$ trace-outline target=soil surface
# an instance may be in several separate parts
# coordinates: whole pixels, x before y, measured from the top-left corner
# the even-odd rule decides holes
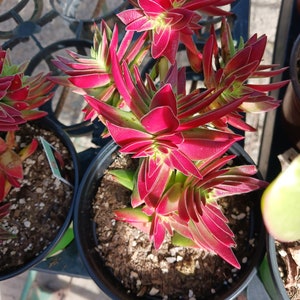
[[[10,232],[15,236],[11,239],[0,241],[0,275],[22,266],[37,256],[46,249],[58,232],[65,220],[72,202],[73,192],[73,188],[55,177],[53,175],[41,143],[39,142],[38,150],[23,162],[24,178],[20,188],[12,188],[8,196],[4,199],[4,203],[10,203],[10,213],[0,221],[0,226]],[[16,132],[16,136],[22,148],[30,143],[33,137],[38,138],[41,136],[57,150],[63,158],[65,165],[63,169],[65,177],[68,182],[72,183],[74,174],[72,160],[67,149],[60,140],[53,132],[47,130],[41,129],[35,125],[27,123],[21,126],[20,130]],[[21,150],[17,147],[15,151]]]
[[[163,299],[219,299],[218,292],[222,290],[226,290],[235,285],[236,279],[240,277],[244,270],[251,262],[250,258],[254,251],[257,242],[256,237],[249,234],[250,212],[255,202],[252,194],[244,195],[240,198],[232,197],[220,200],[223,211],[229,220],[230,227],[236,235],[237,246],[234,251],[242,267],[242,271],[236,269],[217,256],[206,251],[174,246],[168,241],[164,242],[160,249],[156,251],[146,235],[126,223],[114,221],[113,210],[130,205],[130,192],[115,182],[109,175],[105,173],[94,201],[93,208],[97,225],[97,232],[99,241],[98,250],[104,259],[107,265],[128,290],[128,293],[133,293],[139,296],[152,295],[159,296]],[[132,161],[115,153],[116,159],[110,168],[123,168],[131,165]]]
[[[287,293],[290,299],[295,300],[300,300],[300,276],[299,272],[300,268],[300,241],[293,242],[289,243],[282,243],[278,241],[275,241],[275,245],[277,252],[277,256],[280,275],[282,279]]]

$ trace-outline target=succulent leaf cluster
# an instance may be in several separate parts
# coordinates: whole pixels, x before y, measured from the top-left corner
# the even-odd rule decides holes
[[[241,267],[232,250],[235,245],[234,236],[217,200],[223,197],[249,192],[265,187],[267,183],[254,177],[257,171],[254,165],[228,166],[234,157],[227,152],[233,144],[244,138],[234,130],[250,131],[254,130],[244,119],[244,113],[266,112],[280,106],[280,102],[267,94],[270,90],[281,88],[286,82],[267,84],[252,84],[247,81],[252,78],[272,77],[284,71],[275,65],[262,65],[267,37],[254,35],[249,40],[236,42],[232,37],[229,23],[225,17],[232,13],[224,9],[234,0],[131,0],[132,7],[121,12],[117,15],[126,28],[123,35],[118,32],[118,24],[111,32],[104,20],[95,32],[94,45],[89,56],[82,56],[68,51],[69,58],[57,57],[53,62],[65,75],[51,78],[55,82],[73,88],[75,92],[82,94],[87,104],[86,119],[97,117],[103,122],[112,138],[119,146],[119,151],[139,160],[139,165],[135,173],[115,170],[111,172],[119,182],[132,190],[131,207],[116,211],[116,219],[129,223],[147,233],[156,248],[160,247],[167,234],[176,237],[176,242],[181,241],[186,245],[205,249],[215,253],[237,268]],[[184,45],[189,65],[195,73],[203,74],[203,87],[187,91],[186,67],[179,67],[177,56],[180,45]],[[222,16],[220,36],[212,26],[210,35],[202,50],[198,46],[197,40],[201,37],[201,21],[204,15]],[[146,54],[156,60],[154,67],[144,75],[141,70]]]
[[[18,141],[16,138],[16,133],[20,128],[21,125],[29,121],[39,119],[48,113],[37,109],[51,99],[53,95],[52,89],[55,85],[52,81],[48,80],[48,75],[41,73],[31,76],[25,75],[27,64],[25,63],[18,65],[12,63],[9,50],[4,50],[0,48],[0,206],[0,219],[9,213],[9,204],[4,201],[12,186],[19,187],[23,178],[23,171],[22,162],[36,150],[38,143],[35,138],[29,145],[24,146],[20,152],[15,151]],[[5,238],[12,236],[4,230],[0,228],[0,240]]]

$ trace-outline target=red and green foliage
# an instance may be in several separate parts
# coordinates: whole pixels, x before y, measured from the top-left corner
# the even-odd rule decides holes
[[[102,21],[100,27],[95,27],[93,46],[89,56],[83,56],[71,51],[68,51],[70,58],[66,58],[59,56],[53,61],[54,65],[69,76],[55,76],[51,77],[52,81],[64,86],[72,88],[77,93],[85,95],[86,94],[93,96],[98,101],[103,101],[114,106],[123,106],[111,72],[112,66],[110,51],[114,51],[119,61],[126,61],[131,69],[135,66],[140,65],[144,57],[147,53],[148,47],[146,43],[146,34],[141,35],[137,40],[134,40],[134,32],[126,32],[118,46],[119,36],[119,31],[116,25],[112,31],[104,21]],[[86,119],[94,118],[97,115],[95,111],[97,103],[89,103],[84,110]]]
[[[223,105],[226,103],[234,102],[241,97],[247,96],[247,100],[242,103],[238,108],[219,120],[214,120],[214,126],[224,130],[230,125],[241,130],[250,131],[256,130],[244,122],[241,112],[250,113],[266,112],[276,108],[280,105],[280,101],[275,99],[267,94],[268,92],[286,85],[288,81],[260,84],[248,83],[248,79],[266,78],[278,75],[283,72],[285,68],[274,70],[277,65],[262,65],[261,62],[266,48],[267,38],[265,35],[259,37],[255,34],[245,43],[241,39],[236,49],[231,34],[229,24],[223,19],[221,28],[220,45],[220,52],[219,50],[216,35],[214,31],[205,44],[203,51],[203,67],[204,81],[206,88],[213,88],[215,93],[222,90],[217,100],[204,109],[209,110]]]
[[[112,171],[118,181],[132,190],[131,207],[116,211],[116,219],[129,223],[148,233],[156,248],[160,247],[167,233],[186,245],[206,249],[219,255],[236,268],[240,266],[231,249],[235,246],[234,235],[230,229],[218,203],[218,198],[249,192],[266,186],[266,182],[253,178],[257,171],[254,166],[227,167],[227,163],[234,158],[226,153],[232,145],[244,137],[233,132],[232,127],[245,131],[254,129],[244,121],[243,113],[265,112],[276,108],[281,103],[267,94],[271,90],[281,88],[286,82],[270,84],[250,84],[247,79],[276,76],[285,69],[274,69],[275,65],[261,65],[267,38],[255,35],[245,42],[241,41],[236,45],[225,17],[231,13],[222,8],[234,0],[131,0],[132,8],[119,12],[118,17],[125,25],[125,34],[119,43],[117,24],[111,33],[104,21],[95,32],[94,46],[89,57],[70,52],[71,60],[59,57],[53,63],[66,74],[51,79],[60,84],[73,87],[87,101],[86,118],[97,117],[103,122],[114,141],[120,146],[118,150],[139,160],[139,166],[136,172]],[[180,42],[185,46],[188,60],[194,71],[204,73],[203,87],[187,92],[186,86],[185,69],[177,66],[177,53]],[[197,47],[197,38],[202,35],[200,22],[203,13],[214,16],[223,16],[220,39],[213,28],[201,52]],[[141,62],[147,53],[158,61],[152,70],[143,77],[140,71]]]
[[[28,121],[37,119],[46,115],[46,112],[37,109],[52,98],[54,83],[48,80],[46,75],[41,73],[36,75],[30,76],[25,75],[27,64],[14,65],[10,60],[9,51],[0,49],[0,218],[5,217],[9,211],[9,203],[2,202],[9,192],[12,186],[19,187],[23,178],[23,171],[22,162],[36,150],[38,143],[35,139],[18,153],[14,150],[17,143],[15,136],[15,131],[19,130],[19,125],[26,123]],[[11,237],[11,234],[0,228],[0,240]]]
[[[52,91],[54,84],[48,80],[46,76],[41,73],[33,76],[27,76],[24,74],[27,64],[15,65],[13,64],[9,56],[9,51],[3,50],[0,47],[0,131],[18,130],[18,125],[34,119],[40,118],[46,115],[46,112],[38,110],[36,109],[52,98]]]
[[[10,190],[11,186],[20,187],[20,182],[23,178],[23,171],[22,162],[28,157],[37,149],[38,143],[36,139],[32,140],[30,144],[22,149],[18,154],[14,150],[16,144],[15,135],[15,131],[10,131],[6,133],[6,138],[5,140],[0,137],[0,202],[3,200]]]
[[[202,53],[198,50],[193,38],[194,34],[198,35],[200,31],[201,27],[199,23],[201,19],[201,13],[205,13],[211,15],[229,15],[227,11],[221,9],[220,7],[233,2],[233,0],[203,1],[199,1],[195,0],[191,1],[161,0],[131,0],[130,2],[134,8],[119,13],[118,16],[125,25],[127,31],[142,32],[148,32],[151,40],[151,56],[156,59],[165,56],[169,60],[171,64],[175,64],[179,42],[185,45],[188,57],[192,67],[196,72],[201,70]]]

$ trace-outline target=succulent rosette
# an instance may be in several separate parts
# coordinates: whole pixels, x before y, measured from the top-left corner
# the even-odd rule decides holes
[[[238,108],[226,116],[214,122],[214,126],[221,129],[226,129],[229,124],[236,128],[247,131],[253,131],[256,130],[244,122],[244,116],[240,113],[257,113],[266,112],[275,109],[280,105],[280,101],[269,95],[268,92],[278,89],[287,84],[288,81],[284,81],[273,83],[256,84],[247,82],[250,79],[269,78],[282,73],[287,68],[274,69],[278,65],[261,65],[266,46],[267,38],[265,35],[258,37],[255,33],[246,43],[242,39],[239,44],[235,48],[229,25],[224,18],[221,26],[220,51],[215,32],[210,36],[205,45],[203,51],[203,65],[204,83],[207,89],[213,88],[215,93],[222,89],[222,92],[216,100],[208,106],[205,110],[210,110],[214,108],[233,101],[242,97],[247,96],[247,100],[242,103]]]
[[[133,79],[125,62],[122,71],[116,57],[112,54],[112,71],[115,76],[115,81],[119,91],[130,110],[125,111],[100,101],[86,94],[85,99],[90,103],[98,103],[97,110],[103,119],[113,139],[121,146],[120,151],[125,153],[132,154],[134,158],[146,157],[151,160],[148,167],[153,169],[152,162],[158,167],[166,163],[170,168],[179,170],[185,174],[192,174],[198,177],[202,177],[193,161],[205,159],[212,156],[222,155],[233,143],[243,138],[235,134],[212,129],[205,126],[214,119],[225,115],[244,100],[229,104],[219,109],[199,115],[195,114],[201,107],[215,100],[218,94],[210,95],[208,91],[202,92],[198,89],[192,94],[186,95],[185,91],[181,89],[185,84],[185,69],[178,70],[176,65],[171,67],[166,79],[158,88],[149,76],[147,86],[143,82],[141,76],[135,67]],[[175,81],[179,83],[177,88],[173,89]]]
[[[119,61],[127,61],[131,69],[133,65],[140,65],[147,52],[149,47],[146,42],[146,34],[142,34],[134,41],[134,32],[126,32],[119,45],[119,31],[116,25],[112,31],[104,21],[102,21],[99,28],[94,25],[94,34],[93,45],[89,56],[80,55],[72,51],[67,51],[70,58],[65,58],[61,56],[57,56],[53,63],[56,67],[64,73],[65,75],[49,77],[52,81],[61,85],[73,88],[74,92],[85,95],[86,94],[90,95],[99,101],[103,101],[116,106],[121,106],[123,105],[116,87],[111,71],[112,65],[110,50],[115,51]],[[96,116],[95,108],[93,103],[89,103],[84,110],[85,112],[85,119],[90,119]]]
[[[231,4],[233,0],[181,0],[131,0],[132,7],[119,13],[118,17],[126,26],[120,42],[117,24],[112,32],[103,21],[99,30],[95,31],[94,44],[89,58],[69,51],[70,60],[59,56],[53,63],[67,75],[52,78],[57,83],[74,88],[76,92],[82,94],[87,104],[86,118],[97,117],[103,122],[112,138],[119,146],[119,151],[139,160],[136,172],[115,170],[111,172],[120,183],[132,190],[131,207],[116,211],[116,219],[132,224],[148,234],[155,247],[159,248],[167,235],[187,246],[202,248],[217,254],[235,267],[241,267],[232,250],[235,246],[234,235],[229,228],[218,202],[220,198],[232,195],[246,193],[265,187],[268,183],[253,177],[258,170],[253,166],[242,166],[228,167],[228,163],[235,157],[227,153],[233,144],[241,140],[243,136],[236,134],[229,126],[245,131],[254,129],[244,121],[243,113],[264,112],[277,108],[280,102],[267,94],[271,90],[280,88],[288,82],[254,84],[247,81],[252,78],[272,77],[281,73],[285,69],[275,69],[275,65],[261,65],[267,38],[255,35],[246,42],[241,41],[236,44],[231,35],[229,25],[224,16],[219,38],[213,27],[201,54],[196,42],[201,30],[200,22],[203,14],[222,16],[230,14],[222,6]],[[177,58],[179,43],[185,46],[189,63],[195,72],[203,71],[203,87],[187,92],[185,68],[178,67]],[[148,52],[156,61],[154,67],[143,77],[140,69],[142,61]]]
[[[38,143],[35,139],[28,145],[23,148],[20,153],[16,153],[14,149],[18,142],[15,138],[15,131],[19,129],[19,125],[31,120],[35,120],[46,115],[47,113],[37,109],[42,105],[51,99],[53,95],[52,91],[54,84],[47,79],[47,74],[40,73],[36,75],[30,76],[25,75],[27,64],[25,63],[18,65],[12,63],[10,57],[10,52],[0,48],[0,142],[0,202],[4,199],[9,192],[12,186],[19,187],[23,177],[23,173],[22,162],[36,150]],[[4,203],[1,207],[1,216],[4,216],[8,211],[8,205]]]
[[[126,26],[126,31],[144,32],[148,32],[152,42],[151,47],[151,56],[156,59],[164,56],[169,60],[171,64],[175,63],[179,43],[182,43],[186,48],[187,54],[192,68],[198,73],[201,69],[202,55],[194,42],[193,35],[198,34],[201,27],[199,23],[201,19],[201,12],[211,15],[226,15],[230,13],[220,8],[226,4],[230,4],[233,0],[203,1],[199,1],[195,0],[191,1],[163,0],[131,0],[130,2],[134,8],[122,11],[117,15]]]
[[[34,120],[44,116],[48,113],[37,109],[46,102],[51,99],[53,95],[52,91],[54,84],[47,80],[47,76],[41,73],[33,76],[28,76],[24,74],[26,69],[27,64],[15,65],[11,62],[8,51],[0,49],[0,131],[14,130],[18,129],[18,125],[30,120]]]
[[[254,165],[245,165],[233,167],[225,166],[236,156],[232,155],[226,155],[222,157],[198,162],[197,166],[203,177],[200,179],[192,175],[187,176],[178,171],[164,172],[166,176],[163,190],[159,189],[161,178],[157,181],[153,192],[142,200],[139,193],[135,190],[135,186],[129,186],[133,190],[132,203],[132,208],[126,208],[115,211],[116,219],[127,222],[141,230],[149,235],[154,244],[155,248],[159,248],[164,240],[167,233],[171,235],[177,244],[183,244],[190,247],[203,248],[217,254],[236,268],[241,268],[232,250],[236,245],[234,241],[234,234],[228,226],[228,221],[218,203],[218,199],[237,194],[250,192],[267,186],[267,182],[250,177],[258,172]],[[125,177],[122,171],[116,170],[111,172],[120,183],[124,184],[124,178],[134,178],[135,175],[127,173]]]
[[[133,76],[124,62],[121,70],[116,57],[112,55],[113,59],[113,72],[117,87],[130,110],[126,111],[112,106],[104,102],[98,102],[98,113],[105,122],[111,136],[120,147],[119,151],[140,159],[140,165],[136,173],[133,177],[132,209],[128,208],[116,212],[117,219],[126,221],[149,234],[154,243],[155,247],[159,248],[164,239],[167,232],[173,236],[174,231],[190,240],[191,245],[207,249],[218,254],[235,267],[240,267],[231,249],[235,245],[232,237],[232,233],[226,224],[226,220],[217,204],[217,198],[239,193],[251,191],[266,186],[265,182],[250,177],[257,171],[253,166],[248,167],[244,166],[230,169],[219,169],[231,158],[220,158],[230,147],[234,143],[242,138],[236,134],[215,129],[209,126],[213,121],[223,117],[243,103],[247,97],[225,104],[221,107],[199,114],[202,108],[216,100],[220,93],[214,93],[210,90],[204,91],[196,90],[190,94],[186,94],[185,87],[185,68],[178,70],[176,64],[170,68],[165,80],[157,87],[149,76],[145,85],[136,68]],[[88,102],[98,101],[87,94],[85,97]],[[221,236],[217,229],[226,228],[225,233]]]

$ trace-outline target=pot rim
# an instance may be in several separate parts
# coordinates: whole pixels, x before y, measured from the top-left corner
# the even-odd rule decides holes
[[[69,137],[62,128],[59,127],[53,120],[46,116],[40,119],[32,122],[39,124],[47,129],[54,131],[57,135],[62,141],[67,148],[71,156],[73,161],[74,173],[74,189],[72,198],[70,203],[70,207],[68,213],[64,222],[57,233],[53,240],[40,254],[24,264],[12,270],[7,270],[6,272],[0,273],[0,281],[8,279],[17,276],[31,268],[32,268],[39,263],[48,256],[48,255],[54,248],[60,240],[69,226],[71,222],[75,205],[75,201],[79,185],[79,176],[80,172],[79,163],[78,157],[75,149]]]
[[[291,299],[288,296],[286,291],[282,280],[279,273],[279,268],[277,258],[275,243],[275,239],[269,234],[267,232],[267,246],[266,244],[267,250],[267,255],[266,255],[269,267],[271,278],[273,282],[274,286],[273,287],[277,290],[273,292],[275,293],[273,294],[279,295],[283,300],[287,300]]]

